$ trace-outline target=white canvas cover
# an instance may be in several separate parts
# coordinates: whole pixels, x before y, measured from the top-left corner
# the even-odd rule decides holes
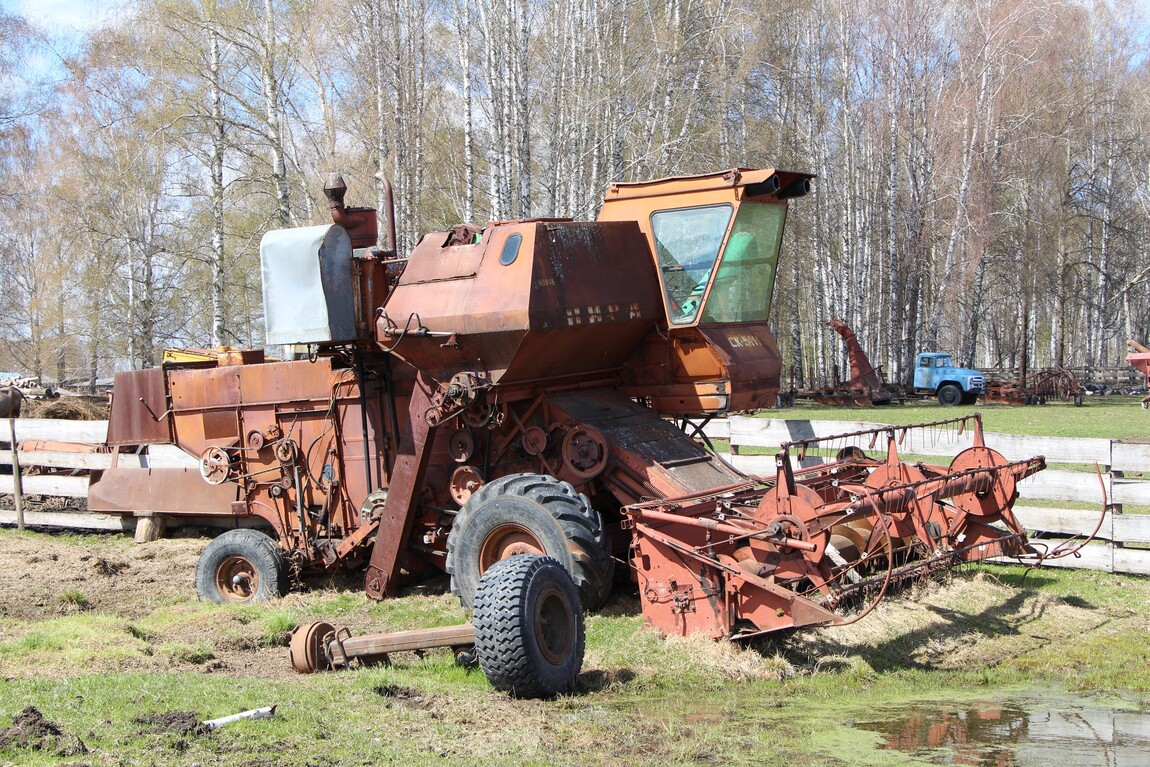
[[[356,337],[351,264],[353,253],[350,237],[343,227],[334,224],[269,231],[263,236],[260,247],[265,325],[268,345],[353,341]]]

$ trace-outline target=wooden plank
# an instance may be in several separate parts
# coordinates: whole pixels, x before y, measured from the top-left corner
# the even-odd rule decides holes
[[[135,517],[78,511],[70,512],[64,511],[42,512],[25,511],[26,524],[33,526],[99,530],[132,531],[135,527]],[[0,509],[0,524],[9,525],[15,523],[15,511]]]
[[[1114,540],[1127,542],[1150,543],[1150,515],[1136,514],[1115,514],[1113,518],[1113,532]]]
[[[703,433],[711,439],[720,439],[727,440],[730,436],[730,427],[728,418],[712,420],[703,427]]]
[[[36,475],[27,475],[22,478],[24,495],[43,495],[82,498],[87,498],[88,492],[88,476],[71,477]],[[14,484],[12,475],[0,475],[0,494],[12,494],[14,490]]]
[[[151,468],[196,468],[200,465],[198,458],[190,455],[174,445],[162,444],[148,446],[148,450],[140,465]],[[121,455],[120,466],[129,465],[124,462],[125,456]]]
[[[1111,503],[1116,503],[1134,505],[1150,505],[1150,480],[1113,478],[1111,486]]]
[[[36,466],[58,468],[85,469],[106,469],[111,467],[112,455],[108,453],[82,453],[63,451],[25,451],[21,450],[18,455],[21,466]]]
[[[989,432],[984,435],[985,444],[1001,453],[1010,460],[1021,460],[1039,455],[1045,456],[1048,463],[1056,463],[1099,464],[1104,470],[1111,460],[1111,441],[1107,439],[1087,438],[1040,437],[1036,436],[994,433]]]
[[[1144,575],[1150,575],[1150,550],[1123,548],[1116,548],[1113,553],[1114,559],[1114,571],[1117,572]]]
[[[108,421],[83,421],[48,419],[20,418],[15,420],[15,432],[18,440],[45,440],[97,444],[106,443]],[[0,441],[9,442],[13,441],[6,420],[0,427]]]
[[[1119,471],[1132,472],[1150,472],[1150,444],[1139,444],[1119,442],[1112,442],[1112,468]],[[1147,433],[1150,434],[1150,420],[1148,420]]]
[[[1103,495],[1097,476],[1091,473],[1064,470],[1046,469],[1021,481],[1018,485],[1018,491],[1023,497],[1047,500],[1058,500],[1079,502],[1101,506]],[[1111,497],[1110,502],[1121,502]]]
[[[1121,551],[1109,543],[1089,543],[1075,556],[1070,556],[1059,559],[1048,559],[1043,562],[1043,567],[1052,567],[1066,569],[1087,569],[1114,572],[1114,557],[1116,551]],[[1018,564],[1015,560],[1004,558],[993,560],[1007,564]]]
[[[1015,515],[1027,531],[1039,531],[1067,535],[1089,535],[1098,527],[1101,510],[1064,509],[1016,505],[1013,509]],[[1107,512],[1097,535],[1103,539],[1114,539],[1114,519],[1117,515]]]

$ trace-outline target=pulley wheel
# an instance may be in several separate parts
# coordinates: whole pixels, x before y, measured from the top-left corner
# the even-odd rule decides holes
[[[462,412],[461,417],[464,423],[471,428],[483,428],[491,424],[496,419],[497,407],[485,399],[483,399],[472,405]]]
[[[231,467],[231,458],[223,448],[217,447],[209,447],[201,454],[199,467],[202,478],[210,485],[220,485],[227,481]]]
[[[945,518],[940,514],[933,495],[918,495],[914,488],[909,488],[914,495],[908,502],[908,508],[892,508],[888,512],[893,520],[895,529],[891,531],[892,536],[903,537],[914,535],[916,531],[912,520],[907,518],[905,511],[912,511],[921,523],[932,521],[945,524]],[[912,465],[904,463],[893,465],[884,464],[875,468],[865,481],[866,486],[879,490],[917,483],[924,482],[926,478],[923,472]]]
[[[987,472],[988,477],[977,474],[970,475],[971,482],[980,485],[977,489],[956,494],[949,499],[952,504],[970,516],[988,519],[998,519],[1004,510],[1008,510],[1015,499],[1016,491],[1016,482],[1013,472],[1005,470]],[[1006,465],[1008,461],[999,452],[984,446],[975,446],[966,449],[957,455],[950,465],[950,472],[955,473],[983,468],[992,469]]]
[[[537,426],[533,426],[527,428],[524,432],[521,443],[524,450],[528,455],[535,456],[542,454],[547,447],[548,439],[547,432],[543,429]]]
[[[473,456],[475,448],[475,441],[473,436],[468,429],[459,429],[452,433],[449,439],[449,452],[453,460],[457,463],[465,463]]]
[[[480,470],[472,466],[460,466],[453,472],[450,483],[450,493],[454,501],[461,507],[469,500],[473,493],[484,484],[484,479]]]
[[[579,479],[589,479],[598,475],[606,466],[609,453],[607,441],[598,430],[587,426],[579,426],[569,431],[564,438],[562,446],[562,455],[566,468]]]
[[[308,674],[331,669],[325,650],[326,640],[335,633],[334,627],[325,621],[299,625],[291,634],[289,645],[289,656],[292,667],[297,673]]]
[[[370,493],[364,501],[359,510],[360,518],[360,524],[365,524],[374,519],[381,516],[387,501],[388,493],[387,489],[381,489]]]
[[[248,448],[257,451],[263,448],[265,444],[265,438],[263,433],[260,430],[255,429],[248,431],[246,438],[246,443]]]

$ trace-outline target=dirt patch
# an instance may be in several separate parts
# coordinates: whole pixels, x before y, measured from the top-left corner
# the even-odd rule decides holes
[[[197,712],[183,711],[174,711],[165,713],[138,717],[134,720],[137,724],[144,725],[143,732],[176,734],[181,736],[206,734],[210,731],[202,722],[202,717]]]
[[[68,757],[87,753],[88,749],[80,739],[63,732],[58,726],[46,719],[35,706],[27,706],[13,718],[11,727],[0,731],[0,749],[22,749],[46,752],[54,756]]]
[[[208,542],[207,538],[165,539],[137,546],[125,535],[89,536],[78,542],[74,536],[45,534],[33,536],[5,536],[5,565],[0,571],[0,616],[29,620],[43,620],[83,609],[133,620],[148,614],[160,603],[171,603],[194,598],[191,586],[199,553]]]
[[[373,688],[374,692],[387,700],[389,705],[397,703],[413,709],[427,710],[436,707],[436,700],[432,697],[423,695],[419,690],[394,684],[384,684]]]

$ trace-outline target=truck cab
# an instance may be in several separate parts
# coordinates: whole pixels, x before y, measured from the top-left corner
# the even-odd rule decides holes
[[[913,384],[916,393],[937,396],[939,403],[944,406],[969,405],[974,404],[979,396],[985,394],[985,377],[977,370],[955,367],[951,355],[946,353],[925,352],[918,355],[916,364]]]

